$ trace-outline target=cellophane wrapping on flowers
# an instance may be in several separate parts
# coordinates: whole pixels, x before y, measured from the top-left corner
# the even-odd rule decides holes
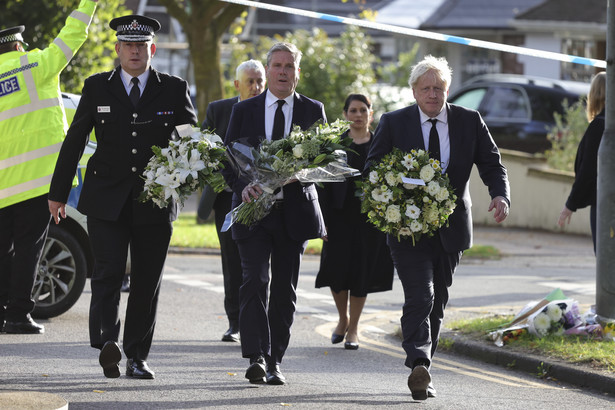
[[[307,130],[301,130],[300,126],[295,126],[287,138],[274,141],[263,140],[259,148],[255,148],[246,143],[245,139],[240,139],[232,143],[227,150],[229,162],[240,177],[247,177],[252,185],[259,185],[264,192],[258,198],[241,204],[229,213],[223,230],[227,230],[234,222],[251,226],[269,214],[276,199],[276,194],[284,185],[296,181],[307,183],[339,182],[349,177],[359,175],[361,173],[347,164],[345,150],[352,142],[352,138],[340,136],[348,129],[349,122],[338,120],[330,124],[323,124],[320,120]]]

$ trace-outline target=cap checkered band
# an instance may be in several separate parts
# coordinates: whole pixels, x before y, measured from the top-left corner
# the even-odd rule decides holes
[[[154,33],[154,29],[152,26],[141,24],[135,19],[129,24],[118,25],[116,29],[117,33],[117,39],[121,41],[133,42],[144,41],[148,41],[153,39]]]
[[[0,38],[0,44],[8,43],[10,42],[17,41],[24,42],[24,40],[21,34],[22,33],[16,33],[8,35],[1,37]]]

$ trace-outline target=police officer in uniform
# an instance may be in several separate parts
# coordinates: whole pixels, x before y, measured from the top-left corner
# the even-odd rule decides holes
[[[118,344],[120,328],[119,309],[121,288],[129,249],[131,260],[131,290],[128,297],[123,334],[123,349],[127,358],[126,376],[152,380],[155,374],[146,363],[152,342],[163,268],[172,232],[172,222],[178,216],[176,203],[162,210],[150,201],[143,203],[137,199],[143,188],[142,174],[152,154],[152,145],[167,147],[175,126],[183,124],[195,125],[197,121],[191,101],[187,81],[159,72],[151,67],[151,60],[157,50],[152,37],[161,27],[157,20],[138,15],[130,15],[113,19],[108,25],[118,33],[115,49],[121,64],[112,71],[94,75],[85,80],[81,99],[56,165],[49,195],[49,209],[56,223],[65,215],[65,206],[71,186],[71,182],[90,132],[94,128],[98,146],[88,163],[78,210],[87,216],[89,235],[95,258],[95,266],[91,281],[92,292],[89,323],[91,346],[100,350],[99,362],[106,377],[115,378],[120,376],[121,351]]]
[[[47,195],[52,174],[60,148],[68,127],[59,86],[59,75],[87,38],[87,31],[96,7],[96,0],[81,0],[78,8],[69,15],[65,25],[53,42],[43,50],[35,49],[26,52],[28,45],[23,39],[24,25],[0,30],[0,245],[0,330],[9,333],[44,334],[44,327],[33,321],[30,314],[36,305],[31,296],[35,280],[37,267],[46,238],[50,218],[47,207]],[[71,186],[73,173],[69,180]]]

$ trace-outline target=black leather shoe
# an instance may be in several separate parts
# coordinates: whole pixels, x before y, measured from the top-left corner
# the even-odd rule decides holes
[[[136,359],[127,359],[126,374],[129,377],[140,379],[154,379],[155,375],[153,371],[149,368],[147,364],[144,360]]]
[[[344,336],[346,335],[340,334],[332,333],[331,338],[331,342],[332,344],[336,344],[340,343],[344,340]]]
[[[278,365],[269,365],[268,367],[266,376],[267,384],[272,385],[282,385],[286,384],[286,380],[283,374],[282,374]]]
[[[221,340],[227,342],[239,342],[240,340],[240,336],[239,329],[237,325],[233,323],[232,322],[229,326],[228,330],[223,335]]]
[[[17,321],[13,321],[7,320],[4,325],[4,332],[11,334],[44,334],[44,326],[38,324],[33,320],[29,314],[28,314],[24,320]]]
[[[427,389],[431,381],[431,377],[429,371],[425,365],[419,365],[414,367],[411,373],[408,378],[408,386],[411,392],[413,400],[426,400],[428,396]]]
[[[266,370],[265,361],[263,356],[259,356],[250,359],[250,365],[246,371],[245,376],[251,384],[261,384],[266,382],[266,378],[267,374]]]
[[[4,328],[5,322],[2,318],[2,320],[0,320],[0,333],[3,333],[4,332]]]
[[[433,383],[429,383],[428,387],[427,388],[427,394],[428,398],[435,398],[437,397],[437,393],[435,388],[433,385]]]
[[[359,348],[359,343],[357,342],[350,342],[348,341],[344,343],[344,348],[347,350],[358,350]]]
[[[118,344],[114,341],[107,341],[103,346],[100,352],[99,357],[99,362],[103,370],[105,377],[110,378],[116,378],[120,377],[119,363],[121,359],[121,352]]]

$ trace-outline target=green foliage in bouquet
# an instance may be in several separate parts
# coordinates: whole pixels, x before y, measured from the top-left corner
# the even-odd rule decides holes
[[[257,184],[265,191],[257,199],[241,204],[232,211],[233,223],[240,223],[250,226],[264,218],[270,211],[275,200],[274,191],[288,183],[298,180],[304,183],[333,181],[351,174],[354,169],[348,167],[345,161],[341,159],[341,150],[346,149],[352,142],[351,138],[341,136],[348,128],[349,121],[338,120],[330,124],[323,124],[321,120],[306,130],[302,130],[299,126],[294,126],[288,137],[277,141],[263,140],[258,150],[253,149],[253,163],[249,167],[252,171],[250,177],[253,184]],[[335,163],[342,164],[332,170],[326,170],[327,165]]]
[[[362,212],[367,213],[369,221],[381,231],[394,235],[400,240],[404,237],[410,237],[414,245],[423,235],[432,236],[435,231],[446,224],[456,205],[456,198],[447,175],[442,173],[439,161],[432,159],[425,150],[413,150],[409,153],[405,153],[395,147],[389,154],[385,155],[379,163],[372,166],[367,179],[357,182],[362,194]]]

